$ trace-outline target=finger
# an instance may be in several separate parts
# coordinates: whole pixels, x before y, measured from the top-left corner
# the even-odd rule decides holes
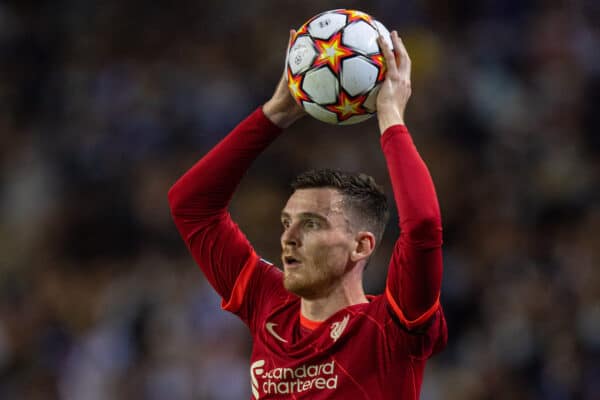
[[[290,29],[288,42],[285,54],[285,59],[283,75],[285,80],[287,81],[288,77],[287,76],[287,70],[289,54],[290,49],[292,42],[294,39],[296,35],[296,31],[294,29]]]
[[[380,48],[385,60],[388,73],[393,74],[397,74],[397,65],[395,57],[391,49],[385,41],[381,35],[377,39]]]
[[[396,31],[394,30],[391,35],[392,41],[394,47],[397,65],[399,72],[406,77],[410,77],[411,67],[411,61],[405,46],[404,46],[403,42]]]
[[[296,35],[296,31],[294,29],[290,29],[289,33],[289,37],[287,46],[286,53],[289,52],[291,45]]]

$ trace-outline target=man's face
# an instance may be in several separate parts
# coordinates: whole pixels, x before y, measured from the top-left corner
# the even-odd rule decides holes
[[[347,216],[343,207],[343,197],[337,190],[329,188],[297,189],[290,197],[282,212],[283,233],[281,237],[282,253],[282,259],[284,271],[284,285],[289,291],[305,298],[317,298],[328,294],[339,282],[347,270],[352,250],[355,243]]]

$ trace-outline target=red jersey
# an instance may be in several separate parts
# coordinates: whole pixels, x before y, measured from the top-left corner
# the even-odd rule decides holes
[[[389,128],[380,138],[388,166],[400,217],[401,232],[391,257],[385,293],[378,296],[368,296],[370,302],[346,307],[322,322],[309,321],[300,314],[301,299],[284,288],[282,271],[259,257],[227,212],[227,206],[237,185],[253,160],[279,135],[280,130],[258,109],[177,181],[168,194],[175,222],[196,261],[211,284],[223,299],[223,308],[239,316],[249,328],[253,338],[253,348],[250,363],[250,381],[253,399],[418,399],[426,360],[446,345],[447,330],[439,299],[442,269],[441,246],[441,218],[433,184],[426,167],[417,152],[405,127],[398,125]]]

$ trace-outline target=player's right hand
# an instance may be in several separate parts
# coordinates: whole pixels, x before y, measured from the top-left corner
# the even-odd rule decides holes
[[[377,115],[380,128],[381,134],[390,126],[398,124],[405,124],[404,119],[404,114],[406,106],[411,94],[411,61],[405,46],[395,30],[391,33],[391,38],[393,45],[393,51],[381,37],[378,38],[378,42],[384,56],[387,68],[385,80],[382,85],[377,98]]]
[[[292,124],[307,113],[296,103],[291,94],[288,87],[285,73],[286,69],[284,66],[284,72],[270,100],[265,103],[263,107],[263,112],[273,123],[282,128],[286,128]],[[291,41],[296,33],[295,30],[290,30],[290,34],[286,54],[287,55]]]

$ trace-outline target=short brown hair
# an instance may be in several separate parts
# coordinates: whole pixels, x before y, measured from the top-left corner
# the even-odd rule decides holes
[[[313,188],[335,188],[343,195],[344,206],[351,216],[353,225],[357,228],[367,230],[374,233],[378,244],[383,235],[389,216],[388,204],[386,196],[382,189],[371,176],[363,173],[354,173],[331,169],[318,169],[307,171],[299,175],[290,183],[293,190]]]

